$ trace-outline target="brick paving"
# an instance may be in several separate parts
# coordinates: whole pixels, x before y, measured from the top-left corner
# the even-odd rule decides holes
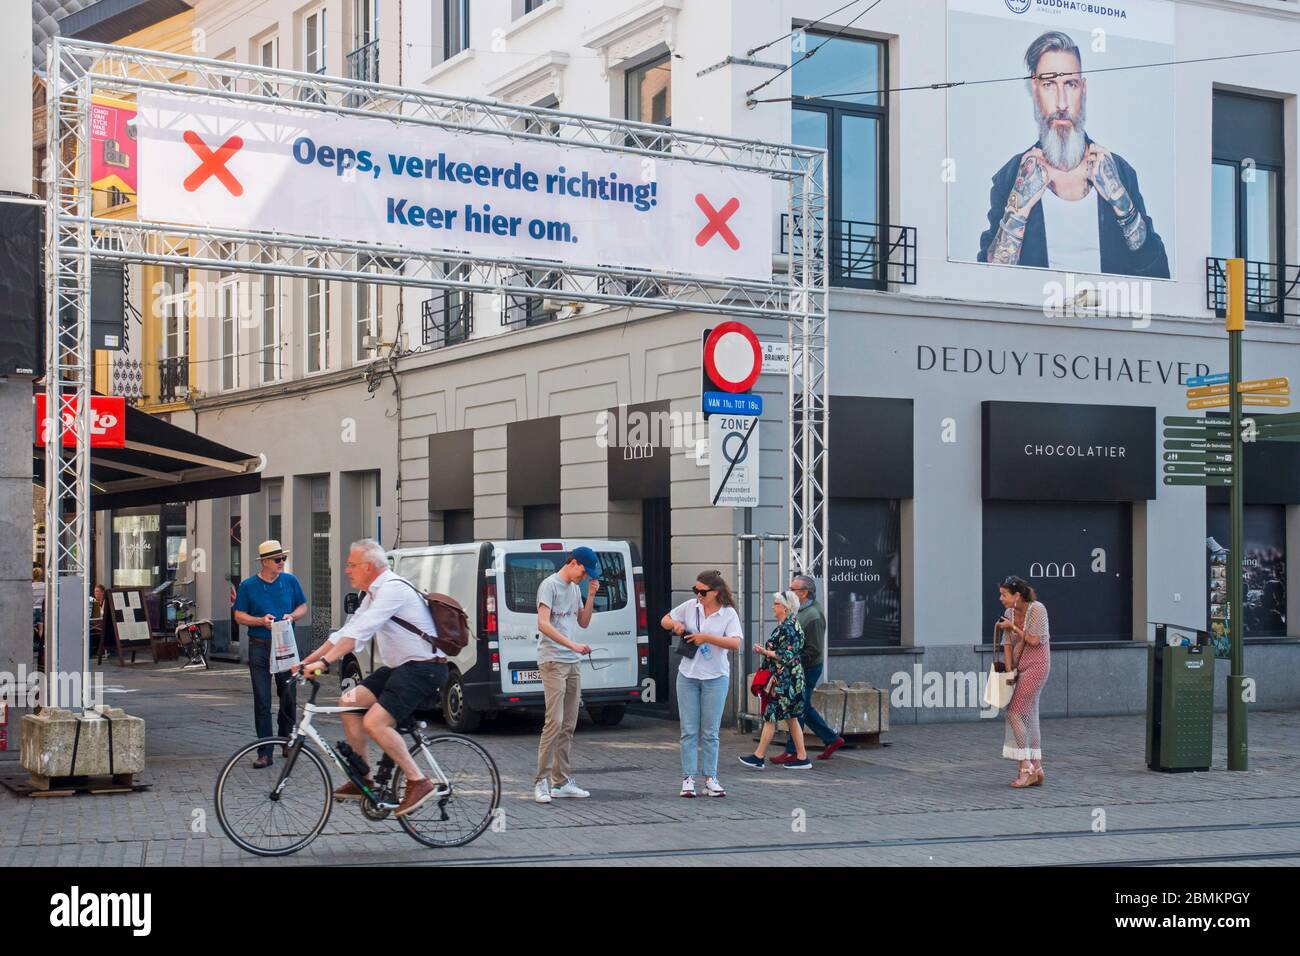
[[[210,672],[182,672],[173,664],[105,668],[108,701],[147,721],[149,791],[134,794],[23,799],[0,787],[0,865],[138,866],[142,865],[437,864],[447,863],[597,865],[879,865],[1068,864],[1154,861],[1223,862],[1232,865],[1296,865],[1300,855],[1300,712],[1253,712],[1250,719],[1251,770],[1236,774],[1224,770],[1225,719],[1216,718],[1216,767],[1205,774],[1158,774],[1143,766],[1144,725],[1142,716],[1045,720],[1047,786],[1018,792],[1007,787],[1015,764],[1001,759],[1002,721],[901,726],[886,736],[886,746],[844,751],[800,774],[770,766],[760,774],[741,767],[735,757],[752,747],[751,738],[724,729],[720,774],[730,793],[726,799],[680,800],[675,723],[630,714],[618,728],[597,728],[582,718],[575,743],[575,773],[593,797],[538,806],[530,798],[539,719],[511,715],[486,724],[476,736],[492,754],[501,772],[505,827],[461,848],[433,850],[413,842],[393,821],[371,823],[352,805],[336,806],[326,830],[309,848],[285,860],[264,860],[242,853],[220,832],[211,803],[215,776],[229,754],[252,737],[251,692],[245,668],[217,664]],[[328,739],[342,738],[336,723],[318,721]],[[0,774],[19,773],[16,761],[0,758]],[[1094,832],[1103,812],[1105,831]]]

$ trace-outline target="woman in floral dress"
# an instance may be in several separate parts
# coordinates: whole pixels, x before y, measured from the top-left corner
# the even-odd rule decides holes
[[[765,646],[754,645],[754,651],[765,660],[761,666],[775,672],[775,679],[763,713],[764,721],[758,746],[753,754],[740,756],[740,762],[751,769],[762,770],[765,765],[765,755],[779,722],[785,721],[796,747],[795,759],[781,766],[791,770],[811,769],[799,720],[803,713],[805,677],[800,655],[805,638],[796,616],[800,604],[793,592],[785,591],[773,595],[773,610],[777,624]]]

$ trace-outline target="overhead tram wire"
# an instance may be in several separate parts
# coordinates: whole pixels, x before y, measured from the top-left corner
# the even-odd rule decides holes
[[[807,51],[800,57],[757,86],[746,91],[747,106],[761,101],[754,100],[754,94],[763,89],[799,64],[809,59],[830,42],[840,36],[857,21],[881,3],[883,0],[872,0],[874,1],[815,47]]]
[[[1024,81],[1035,79],[1053,79],[1063,76],[1079,75],[1083,76],[1112,72],[1160,68],[1201,63],[1237,60],[1259,57],[1300,53],[1300,47],[1280,50],[1262,51],[1136,64],[1069,71],[1045,72],[1039,74],[940,82],[910,86],[809,95],[794,95],[782,97],[768,97],[750,100],[756,104],[790,102],[798,102],[815,99],[829,99],[881,95],[917,91],[936,91],[960,87]]]
[[[764,44],[747,50],[745,56],[750,57],[789,37],[793,36],[795,32],[811,30],[829,18],[863,0],[850,0],[850,1],[805,26],[794,29]]]

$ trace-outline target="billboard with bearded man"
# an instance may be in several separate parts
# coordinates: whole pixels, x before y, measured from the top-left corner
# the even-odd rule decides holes
[[[950,259],[1089,274],[1110,274],[1169,279],[1173,260],[1175,137],[1173,68],[1142,66],[1174,59],[1174,5],[1158,0],[948,0],[948,81],[968,84],[948,90],[949,162],[947,172]]]

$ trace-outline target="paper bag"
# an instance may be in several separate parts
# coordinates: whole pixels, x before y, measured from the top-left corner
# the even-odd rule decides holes
[[[274,622],[271,627],[271,636],[272,650],[270,664],[270,669],[272,673],[284,672],[300,662],[292,621],[280,620]]]

